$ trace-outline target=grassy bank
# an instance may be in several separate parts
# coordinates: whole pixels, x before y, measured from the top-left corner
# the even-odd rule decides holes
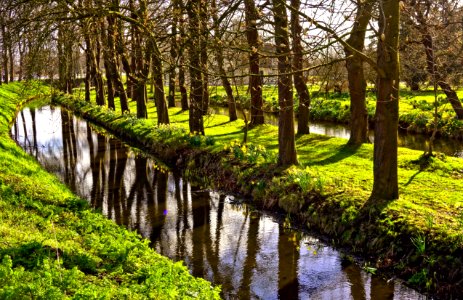
[[[406,88],[400,90],[400,112],[399,117],[400,127],[414,133],[432,133],[434,126],[434,93],[432,90],[410,91]],[[311,86],[310,90],[312,95],[310,119],[320,121],[328,121],[347,124],[350,118],[350,98],[349,93],[321,92],[319,86]],[[438,129],[440,135],[455,138],[463,139],[463,121],[456,119],[455,114],[444,93],[439,91],[438,96],[438,112],[439,116]],[[278,112],[278,103],[277,86],[271,86],[267,85],[263,87],[264,110],[270,112]],[[227,98],[223,87],[210,87],[211,100],[211,104],[221,106],[227,106]],[[373,122],[374,118],[376,99],[376,95],[370,91],[367,94],[367,109],[370,121]],[[247,86],[241,86],[237,89],[239,92],[238,102],[248,106],[250,97],[247,92]],[[295,111],[297,114],[298,100],[297,95],[295,94]],[[463,98],[463,91],[458,91],[458,96]]]
[[[313,134],[297,137],[297,148],[301,166],[282,170],[276,166],[277,128],[269,125],[255,127],[248,134],[249,144],[241,145],[243,121],[228,122],[227,116],[212,115],[205,118],[206,137],[192,136],[187,133],[188,123],[188,113],[175,108],[169,109],[172,125],[156,127],[155,108],[149,103],[149,120],[139,120],[130,115],[122,116],[118,113],[64,96],[57,96],[54,101],[104,126],[121,137],[128,138],[149,150],[170,165],[183,169],[189,177],[203,180],[203,184],[249,197],[259,206],[284,211],[289,219],[296,220],[328,236],[335,244],[348,247],[355,253],[361,254],[371,259],[372,267],[397,274],[415,286],[438,294],[443,298],[462,295],[463,263],[463,160],[442,155],[427,161],[420,160],[421,152],[403,148],[399,149],[399,169],[400,199],[382,203],[369,203],[368,199],[372,186],[372,145],[364,145],[356,149],[346,146],[346,140]]]
[[[90,209],[86,202],[76,197],[54,176],[43,170],[35,159],[27,155],[11,139],[9,135],[10,125],[25,102],[48,92],[43,86],[14,83],[0,86],[0,299],[57,299],[70,298],[99,299],[144,299],[148,298],[163,299],[195,298],[206,299],[219,298],[219,288],[212,288],[209,282],[192,277],[182,263],[174,263],[148,247],[148,243],[137,234],[121,227]]]

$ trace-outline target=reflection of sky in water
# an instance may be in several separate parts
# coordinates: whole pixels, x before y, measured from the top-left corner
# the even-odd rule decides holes
[[[75,186],[76,192],[102,211],[106,216],[137,231],[145,237],[151,239],[151,245],[159,252],[175,260],[183,260],[192,272],[223,286],[225,298],[254,299],[373,299],[390,292],[394,299],[419,299],[418,293],[399,284],[389,285],[384,281],[365,273],[356,266],[342,267],[339,253],[310,236],[295,237],[294,232],[285,232],[280,224],[271,217],[254,212],[245,205],[233,204],[233,197],[226,197],[218,193],[200,190],[183,181],[178,175],[162,173],[155,169],[154,162],[136,155],[117,140],[99,137],[93,132],[88,135],[86,122],[72,119],[75,136],[75,150],[72,144],[69,126],[62,126],[60,109],[44,108],[36,111],[37,147],[35,151],[30,110],[24,109],[27,137],[26,141],[22,118],[18,115],[17,139],[20,144],[25,146],[27,151],[37,156],[39,161],[71,186]],[[76,154],[75,166],[69,163],[72,153]],[[63,158],[64,149],[69,153],[67,164]]]

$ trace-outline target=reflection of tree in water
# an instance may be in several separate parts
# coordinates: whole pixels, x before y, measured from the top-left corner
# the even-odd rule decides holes
[[[256,259],[257,254],[259,251],[258,237],[259,233],[259,223],[260,219],[259,216],[254,216],[252,211],[249,206],[245,206],[245,216],[248,220],[248,230],[246,238],[247,238],[246,258],[243,267],[243,275],[240,290],[240,296],[244,299],[250,299],[251,295],[250,290],[252,280],[252,276],[257,264]]]
[[[389,283],[385,283],[383,279],[377,276],[372,276],[371,279],[371,289],[370,291],[371,299],[380,300],[387,300],[394,299],[394,282]]]
[[[123,224],[123,217],[126,213],[126,209],[125,205],[126,201],[126,191],[124,177],[124,173],[126,168],[128,155],[128,148],[126,147],[118,140],[110,138],[109,143],[110,159],[109,163],[108,184],[108,209],[107,207],[108,218],[115,220],[119,224]]]
[[[299,246],[300,240],[300,236],[294,232],[286,232],[281,224],[279,227],[278,255],[279,259],[278,282],[278,291],[279,299],[298,299],[299,284],[298,277]]]
[[[92,176],[91,201],[92,206],[98,208],[103,208],[103,200],[106,182],[106,176],[105,163],[104,158],[106,150],[106,143],[107,145],[106,137],[98,134],[97,136],[96,151],[95,150],[95,146],[93,138],[89,124],[87,124],[87,138],[89,146],[90,152],[90,163]]]
[[[32,108],[31,107],[30,112],[32,123],[33,142],[31,153],[30,151],[31,155],[38,157],[38,147],[37,136],[36,117],[36,112],[34,108]]]
[[[353,264],[351,264],[344,268],[343,267],[343,271],[346,275],[347,279],[350,284],[351,288],[351,295],[353,299],[354,300],[366,300],[365,285],[360,268],[359,268]]]
[[[195,276],[205,277],[206,273],[204,269],[204,262],[205,244],[207,239],[206,236],[209,236],[210,226],[209,219],[210,209],[211,211],[209,193],[202,191],[191,185],[192,200],[193,230],[192,260],[193,262],[192,271]]]
[[[177,245],[175,253],[176,257],[180,259],[184,259],[186,254],[186,234],[190,227],[188,220],[188,188],[187,183],[180,178],[180,174],[178,172],[174,172],[173,175],[174,179],[175,193],[177,212],[175,226],[175,232]]]
[[[167,211],[167,195],[168,173],[160,171],[153,170],[153,181],[156,187],[156,195],[153,194],[151,189],[152,196],[148,203],[148,216],[150,216],[152,229],[150,239],[152,243],[161,241],[161,236],[164,225],[166,219]],[[162,243],[159,243],[162,253]]]
[[[76,175],[77,171],[76,169],[77,153],[76,132],[75,134],[74,122],[73,118],[68,111],[62,110],[60,111],[61,117],[62,141],[63,145],[62,146],[64,165],[64,180],[67,185],[71,187],[72,190],[76,190]]]

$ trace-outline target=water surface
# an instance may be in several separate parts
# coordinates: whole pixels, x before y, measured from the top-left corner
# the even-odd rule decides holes
[[[12,129],[12,136],[27,152],[35,156],[46,169],[55,174],[73,190],[109,218],[139,233],[150,241],[152,248],[176,261],[183,260],[193,274],[222,285],[223,297],[230,299],[425,299],[418,293],[393,280],[388,282],[378,277],[370,275],[354,264],[348,263],[339,252],[309,234],[285,229],[282,224],[271,216],[260,213],[230,196],[199,188],[182,179],[179,173],[164,171],[152,160],[135,152],[119,140],[96,132],[86,121],[75,118],[67,111],[47,106],[37,110],[25,108],[19,115]]]

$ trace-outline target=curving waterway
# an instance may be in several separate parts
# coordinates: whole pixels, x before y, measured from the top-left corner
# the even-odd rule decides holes
[[[312,236],[302,232],[287,230],[277,219],[254,210],[231,196],[199,188],[182,179],[181,174],[163,171],[154,161],[134,151],[120,140],[96,132],[89,123],[75,117],[68,111],[46,106],[39,109],[24,109],[18,116],[11,130],[12,136],[24,150],[34,156],[50,172],[55,174],[75,192],[89,201],[91,205],[116,222],[138,232],[151,241],[151,246],[160,253],[176,261],[182,260],[195,276],[202,277],[222,286],[224,299],[425,299],[422,295],[394,280],[387,281],[365,272],[356,265],[348,262],[341,253]]]

